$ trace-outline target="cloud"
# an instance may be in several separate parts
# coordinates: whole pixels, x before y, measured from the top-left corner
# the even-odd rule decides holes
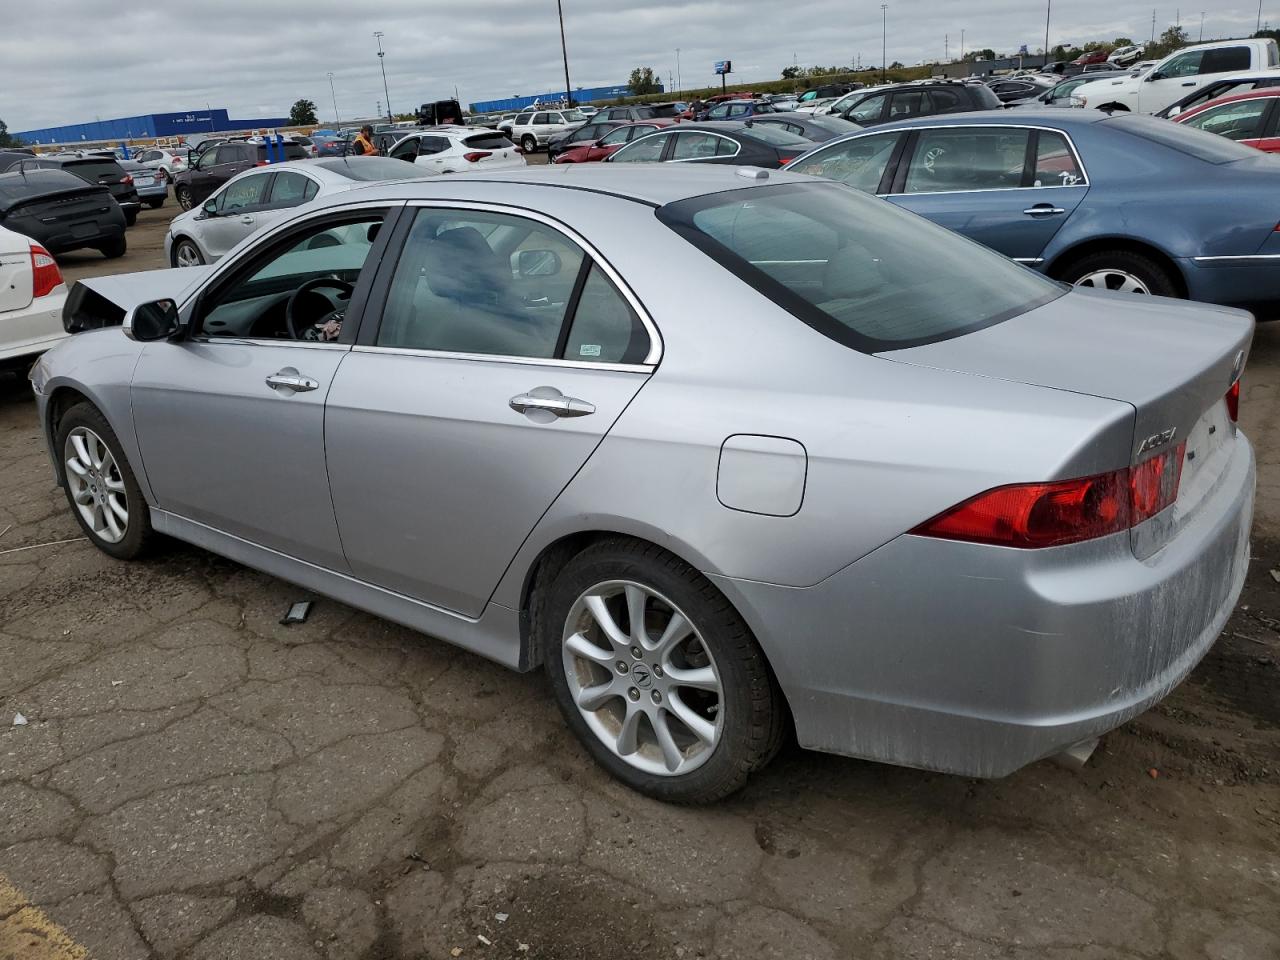
[[[5,1],[0,46],[6,81],[0,89],[0,115],[12,131],[123,116],[225,106],[233,117],[283,116],[296,98],[315,100],[323,120],[334,114],[327,74],[332,71],[340,116],[372,115],[384,95],[373,30],[382,30],[391,106],[399,113],[458,91],[463,103],[556,90],[564,84],[555,0],[381,0],[374,6],[343,0],[216,0],[210,3],[123,5],[90,0]],[[880,62],[881,26],[879,4],[826,0],[789,4],[773,0],[644,0],[563,0],[571,84],[586,87],[624,83],[633,66],[653,66],[665,81],[679,70],[684,86],[713,85],[712,62],[732,58],[741,82],[775,79],[794,56],[802,65]],[[911,63],[942,58],[946,36],[955,56],[964,29],[966,49],[990,47],[1002,52],[1044,44],[1044,5],[1026,0],[973,0],[965,4],[896,0],[887,10],[887,58]],[[1150,36],[1151,18],[1118,16],[1113,1],[1075,0],[1054,5],[1050,43]],[[1205,39],[1253,32],[1257,8],[1248,3],[1216,12],[1205,21]],[[1199,35],[1199,12],[1182,20],[1193,39]],[[1170,24],[1159,18],[1156,33]]]

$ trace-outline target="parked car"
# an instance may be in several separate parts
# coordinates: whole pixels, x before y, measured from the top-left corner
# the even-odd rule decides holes
[[[567,151],[592,144],[623,123],[619,121],[593,121],[575,129],[554,135],[548,140],[548,154],[550,162],[556,162],[559,157]]]
[[[515,118],[508,134],[510,140],[519,145],[525,153],[531,154],[546,146],[552,136],[575,129],[586,124],[586,117],[576,109],[556,110],[538,109],[523,112]]]
[[[824,142],[835,137],[855,132],[861,128],[856,124],[837,116],[811,114],[794,111],[766,114],[752,117],[750,123],[754,126],[776,126],[796,136],[815,142]]]
[[[36,356],[55,345],[67,336],[62,324],[62,313],[67,291],[57,262],[49,251],[29,237],[0,226],[0,370],[27,369]],[[5,189],[0,185],[0,198]]]
[[[800,95],[797,100],[802,105],[818,99],[837,99],[851,92],[863,89],[865,85],[859,82],[841,82],[824,84],[811,88]]]
[[[707,123],[684,123],[631,141],[607,158],[608,162],[619,163],[648,162],[692,162],[749,166],[776,169],[813,147],[815,143],[779,128],[739,121],[716,121]]]
[[[4,167],[0,167],[0,172],[24,170],[62,170],[75,176],[87,183],[107,188],[124,213],[126,225],[133,226],[142,206],[131,175],[123,169],[119,161],[109,157],[68,154],[25,156],[19,154]]]
[[[337,135],[313,135],[313,141],[316,146],[316,156],[323,158],[347,156],[349,148],[349,141]]]
[[[150,169],[159,171],[163,176],[166,183],[171,182],[174,174],[186,168],[188,151],[184,149],[164,148],[150,148],[134,152],[133,160]]]
[[[515,120],[520,114],[515,113],[511,114],[505,114],[493,125],[493,129],[497,129],[505,134],[510,138],[511,134],[510,132]]]
[[[1060,79],[1037,96],[1030,99],[1014,102],[1008,105],[1021,108],[1026,107],[1036,108],[1041,107],[1068,108],[1073,106],[1071,99],[1075,90],[1086,83],[1090,83],[1097,79],[1113,79],[1120,80],[1130,75],[1129,70],[1117,70],[1093,75],[1079,74]]]
[[[1030,75],[1011,79],[997,78],[988,82],[987,86],[1000,103],[1009,105],[1021,102],[1036,100],[1050,90],[1056,84],[1045,75]]]
[[[1068,61],[1051,61],[1040,68],[1040,72],[1047,74],[1062,75],[1066,73],[1071,65]]]
[[[1122,110],[1150,114],[1157,113],[1188,94],[1191,90],[1228,75],[1280,66],[1280,54],[1274,39],[1249,39],[1208,43],[1183,48],[1163,59],[1144,75],[1120,84],[1108,81],[1082,86],[1074,95],[1080,106],[1110,111]]]
[[[385,157],[395,145],[413,133],[419,133],[426,128],[415,126],[403,128],[393,126],[372,136],[372,142],[377,155]]]
[[[1125,45],[1112,50],[1107,59],[1111,62],[1121,67],[1131,66],[1140,60],[1146,49],[1143,45]]]
[[[1162,110],[1156,112],[1155,116],[1171,119],[1192,108],[1231,94],[1280,85],[1280,69],[1267,69],[1236,74],[1203,84]]]
[[[409,179],[420,175],[416,170],[395,159],[371,156],[321,159],[313,161],[291,162],[250,169],[225,184],[200,206],[174,218],[164,239],[165,258],[172,267],[195,267],[216,262],[245,238],[292,216],[296,208],[311,200],[376,182]]]
[[[577,108],[583,115],[589,119],[594,118],[600,109],[592,105],[582,105]]]
[[[1233,609],[1247,571],[1256,461],[1236,422],[1239,380],[1254,326],[1243,312],[1069,290],[888,204],[832,183],[704,166],[668,176],[601,163],[574,171],[526,170],[487,180],[425,179],[321,198],[214,266],[81,280],[124,324],[76,334],[42,357],[31,376],[40,426],[75,523],[108,558],[133,560],[165,533],[522,670],[542,668],[569,727],[603,769],[633,789],[667,801],[715,802],[767,763],[792,729],[800,746],[973,777],[996,777],[1071,747],[1079,752],[1165,696],[1207,652]]]
[[[561,163],[578,163],[603,161],[633,140],[673,125],[675,121],[667,119],[615,124],[614,128],[596,141],[580,144],[561,153],[554,162]]]
[[[33,169],[0,174],[0,227],[28,236],[55,255],[78,249],[95,248],[108,258],[122,257],[126,251],[126,214],[106,186],[88,183],[66,171],[51,169]]]
[[[810,113],[818,116],[829,115],[840,117],[850,107],[857,101],[864,99],[867,92],[886,88],[891,85],[882,85],[868,86],[858,85],[858,89],[835,99],[821,98],[802,103],[794,109],[799,112]]]
[[[168,187],[163,173],[158,169],[150,168],[131,160],[123,160],[118,163],[131,178],[140,202],[153,210],[163,206],[168,194]]]
[[[999,108],[1002,102],[985,85],[948,81],[896,85],[863,92],[863,96],[849,105],[841,116],[845,119],[865,127],[912,117],[969,112]]]
[[[420,176],[481,171],[485,172],[522,167],[526,165],[524,156],[501,131],[461,127],[440,127],[412,134],[398,141],[387,153],[388,158],[415,163],[416,175]]]
[[[192,160],[187,170],[175,175],[174,186],[175,199],[183,210],[189,210],[200,205],[219,188],[239,174],[255,166],[266,166],[271,160],[267,144],[259,140],[226,140],[206,149]],[[309,156],[309,150],[287,139],[283,145],[285,161],[304,159]],[[272,144],[271,154],[278,155],[278,146]]]
[[[1271,316],[1280,305],[1280,232],[1280,203],[1273,198],[1277,172],[1274,159],[1220,137],[1146,116],[1074,110],[1017,110],[910,121],[834,141],[793,162],[788,169],[837,179],[934,220],[1056,279],[1073,284],[1244,307]]]
[[[641,104],[603,108],[592,118],[594,122],[612,121],[621,122],[631,122],[654,119],[678,119],[687,108],[686,104],[669,102],[663,103]]]
[[[1101,50],[1095,50],[1083,54],[1072,61],[1073,65],[1081,67],[1096,64],[1106,63],[1108,59],[1108,53]]]
[[[1181,113],[1173,122],[1227,138],[1268,153],[1280,153],[1280,131],[1276,130],[1280,119],[1276,106],[1280,103],[1280,85],[1227,96],[1201,105]]]
[[[729,120],[740,121],[758,115],[776,112],[771,103],[762,99],[746,99],[727,101],[716,104],[701,112],[697,118],[700,122]]]

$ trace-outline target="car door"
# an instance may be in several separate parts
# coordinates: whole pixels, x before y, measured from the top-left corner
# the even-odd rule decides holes
[[[253,173],[228,183],[205,204],[201,214],[197,218],[202,246],[212,259],[219,259],[243,239],[258,229],[258,220],[268,201],[268,188],[275,173],[265,170],[260,173]]]
[[[602,160],[607,157],[627,143],[633,138],[633,133],[636,128],[624,126],[613,130],[604,136],[598,143],[591,146],[588,151],[587,160],[592,161]]]
[[[608,162],[660,162],[674,136],[670,133],[657,133],[648,135],[632,141],[606,158]]]
[[[428,171],[436,173],[443,172],[448,158],[446,154],[450,151],[451,143],[448,138],[441,136],[424,135],[419,142],[415,163],[419,166],[426,167]]]
[[[1264,137],[1273,126],[1269,121],[1277,98],[1258,97],[1251,99],[1234,101],[1208,107],[1200,112],[1181,121],[1183,125],[1195,128],[1261,149]]]
[[[254,220],[250,232],[263,230],[290,217],[297,207],[315,198],[320,191],[320,183],[298,170],[283,169],[277,172],[269,187],[265,201],[258,211],[253,214]]]
[[[1260,138],[1252,145],[1265,152],[1280,153],[1280,98],[1271,97],[1266,99],[1270,101],[1271,107],[1264,121]]]
[[[838,181],[867,193],[880,194],[887,193],[892,183],[898,157],[907,136],[897,130],[844,139],[816,151],[790,164],[787,170]]]
[[[292,297],[298,332],[319,336],[315,323],[363,297],[372,277],[363,264],[377,264],[386,209],[357,207],[310,216],[283,233],[234,257],[183,309],[190,332],[183,340],[147,343],[135,368],[130,398],[147,477],[160,509],[296,558],[337,570],[347,569],[329,495],[324,446],[324,401],[355,330],[344,330],[337,341],[292,338],[285,322],[286,305]],[[355,284],[355,295],[346,299],[335,283]],[[309,280],[326,285],[305,293]]]
[[[1170,59],[1149,74],[1139,88],[1139,107],[1142,112],[1155,113],[1164,109],[1197,88],[1227,73],[1248,70],[1251,66],[1250,47],[1239,46],[1202,50],[1188,50]]]
[[[416,163],[422,137],[407,137],[388,152],[388,157],[412,163]]]
[[[1038,263],[1045,247],[1078,206],[1088,188],[1078,156],[1064,135],[1056,131],[1006,126],[955,126],[921,130],[912,134],[887,199],[1021,262]]]
[[[738,141],[722,135],[706,131],[692,130],[674,133],[675,143],[669,158],[671,162],[686,162],[721,163],[734,162],[742,151],[742,146]]]
[[[388,255],[378,285],[387,291],[375,325],[372,306],[355,348],[339,370],[327,403],[325,439],[335,514],[352,574],[385,588],[470,617],[478,616],[519,546],[645,382],[658,350],[637,304],[585,242],[541,216],[419,202],[399,255]],[[532,299],[513,288],[517,280],[561,280],[572,274],[574,282],[549,285],[546,299]]]

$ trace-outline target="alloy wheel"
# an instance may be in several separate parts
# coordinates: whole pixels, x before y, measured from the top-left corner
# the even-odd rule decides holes
[[[590,730],[614,754],[629,765],[648,774],[677,777],[695,770],[712,756],[722,735],[724,700],[720,672],[696,625],[667,598],[652,588],[633,581],[615,580],[597,584],[583,593],[571,607],[562,637],[562,658],[570,695]]]
[[[190,210],[193,205],[193,199],[189,189],[184,186],[179,186],[175,191],[175,197],[180,207],[184,210]]]
[[[76,427],[67,436],[64,451],[66,476],[73,502],[87,526],[105,543],[117,544],[124,538],[128,529],[128,501],[124,479],[109,447],[94,431],[86,427]]]
[[[1105,269],[1089,272],[1075,281],[1075,286],[1109,290],[1115,292],[1150,295],[1150,291],[1147,285],[1139,278],[1133,274],[1117,269]]]
[[[192,267],[202,265],[203,261],[198,250],[193,244],[188,241],[182,241],[177,246],[174,253],[175,260],[178,267]]]

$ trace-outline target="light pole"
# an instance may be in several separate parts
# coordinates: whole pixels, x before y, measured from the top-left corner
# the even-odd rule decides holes
[[[329,71],[327,75],[331,91],[331,95],[334,108],[335,126],[335,130],[340,129],[340,122],[336,98],[336,94],[334,86],[334,74]]]
[[[964,29],[961,30],[960,51],[960,58],[962,62],[964,59],[965,31]]]
[[[1201,16],[1201,20],[1199,36],[1199,42],[1203,42],[1203,38],[1205,17],[1205,14],[1202,10]]]
[[[1256,32],[1261,31],[1262,13],[1262,7],[1263,3],[1262,0],[1259,0]]]
[[[680,65],[680,48],[677,47],[675,51],[676,53],[676,78],[677,92],[682,91],[682,79]]]
[[[557,0],[558,13],[562,46],[562,54],[565,78],[566,102],[567,106],[572,107],[572,89],[570,84],[565,35],[562,4],[562,0]]]
[[[378,44],[378,51],[377,55],[379,59],[384,85],[384,94],[386,98],[386,102],[388,121],[391,122],[393,118],[389,100],[389,92],[385,69],[385,54],[381,46],[381,39],[386,35],[381,31],[375,31],[373,35],[376,39]]]
[[[882,11],[882,83],[887,83],[887,3],[881,3],[880,7]]]
[[[1047,0],[1046,17],[1045,48],[1044,46],[1045,56],[1045,64],[1048,65],[1050,58],[1050,49],[1049,44],[1050,28],[1051,0]]]

